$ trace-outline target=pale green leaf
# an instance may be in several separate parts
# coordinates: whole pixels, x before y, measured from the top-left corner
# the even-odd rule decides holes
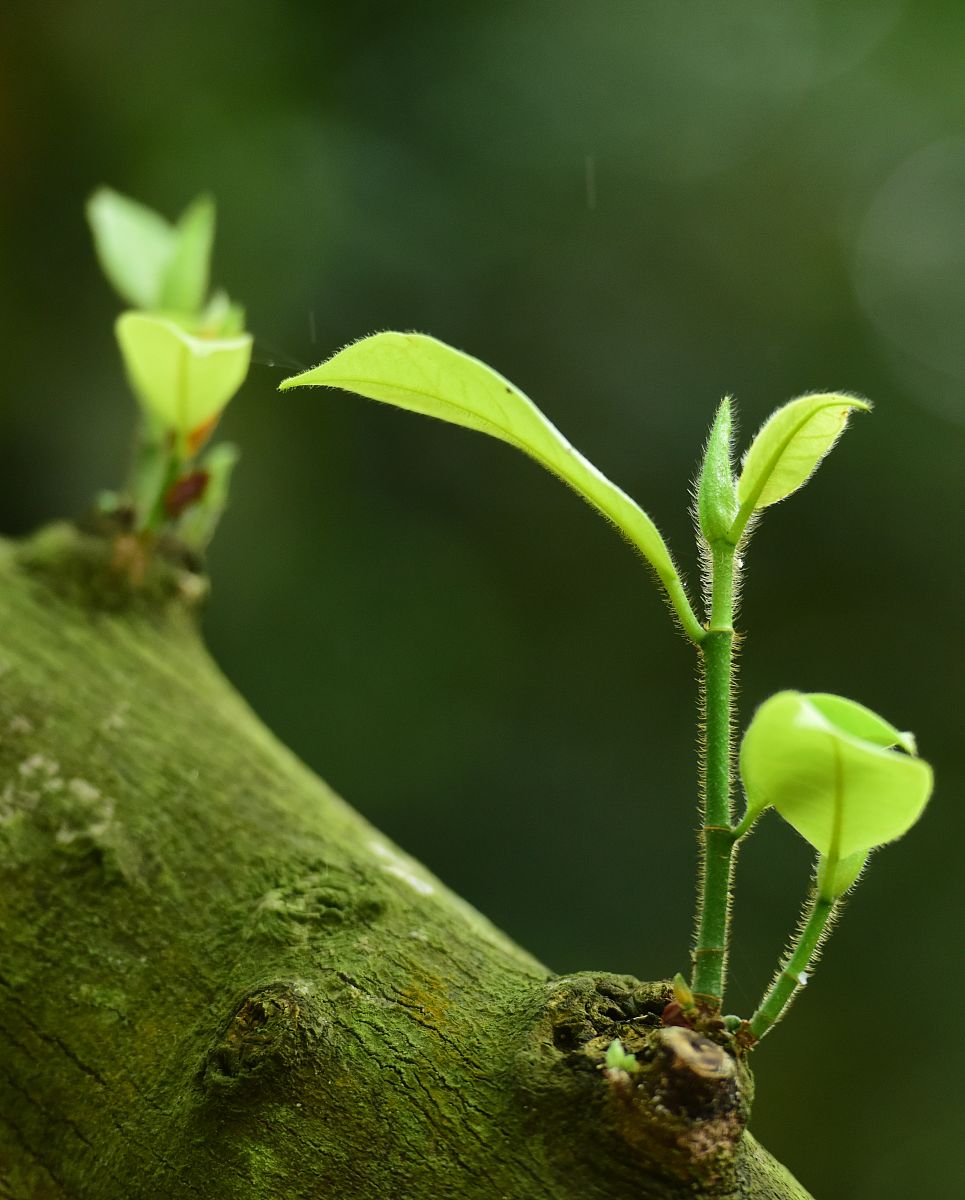
[[[224,340],[193,337],[174,322],[164,318],[129,312],[117,319],[116,331],[127,371],[135,392],[149,413],[164,426],[185,437],[218,415],[244,381],[249,365],[252,339],[249,334]]]
[[[133,306],[144,309],[156,308],[160,302],[164,276],[173,251],[174,232],[169,224],[154,211],[108,188],[100,188],[87,203],[87,215],[92,231],[97,255],[105,274],[121,296]]]
[[[812,394],[793,400],[776,411],[756,435],[745,457],[738,485],[738,498],[741,506],[734,532],[739,534],[751,513],[780,501],[803,485],[832,448],[845,427],[852,410],[870,410],[870,405],[859,398],[842,394]]]
[[[772,806],[820,853],[835,863],[898,838],[920,817],[932,788],[932,769],[921,760],[881,745],[881,727],[875,727],[868,717],[858,718],[848,702],[829,704],[827,696],[819,693],[817,706],[807,694],[785,691],[770,698],[757,712],[741,746],[740,767],[750,813]],[[872,731],[875,741],[854,735],[854,727]],[[845,725],[837,724],[835,714],[845,714]]]
[[[488,434],[520,449],[563,480],[606,517],[641,551],[663,582],[688,634],[698,641],[703,632],[690,608],[666,545],[651,519],[634,501],[584,458],[522,392],[485,364],[426,335],[385,332],[354,342],[318,367],[282,381],[281,389],[313,385],[340,388],[405,409]]]
[[[211,197],[201,196],[190,205],[174,228],[171,252],[163,277],[159,308],[181,313],[194,314],[202,307],[208,288],[210,262],[215,230],[215,205]]]

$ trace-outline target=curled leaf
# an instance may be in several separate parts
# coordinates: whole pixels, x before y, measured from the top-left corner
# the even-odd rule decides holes
[[[131,384],[149,415],[163,428],[173,430],[184,440],[219,414],[243,382],[249,366],[252,340],[248,334],[226,339],[209,339],[192,336],[172,320],[140,313],[129,312],[121,315],[116,324],[116,333]]]
[[[887,747],[912,744],[908,736],[860,705],[840,697],[786,691],[773,696],[758,709],[743,741],[740,754],[740,769],[751,815],[771,805],[829,862],[832,872],[842,868],[843,861],[901,837],[921,815],[932,789],[932,770],[923,760]]]

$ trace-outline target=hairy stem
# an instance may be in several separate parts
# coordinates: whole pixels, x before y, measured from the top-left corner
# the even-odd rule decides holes
[[[699,647],[706,636],[706,632],[695,614],[682,581],[677,574],[666,578],[660,577],[670,602],[680,622],[682,629],[689,640]]]
[[[712,585],[710,623],[701,644],[703,767],[701,785],[701,806],[702,812],[700,890],[693,964],[692,989],[701,1005],[715,1012],[721,1007],[726,970],[730,914],[730,897],[735,837],[731,824],[732,715],[734,674],[733,631],[735,567],[735,546],[719,541],[711,550]]]
[[[750,1021],[750,1031],[756,1039],[762,1038],[783,1015],[797,993],[807,983],[807,972],[830,928],[830,923],[837,906],[837,901],[824,898],[815,890],[809,902],[809,910],[798,938],[786,962],[770,986]]]

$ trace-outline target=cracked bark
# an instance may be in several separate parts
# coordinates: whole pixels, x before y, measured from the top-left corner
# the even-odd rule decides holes
[[[56,526],[0,553],[0,1195],[8,1200],[148,1200],[153,1197],[463,1200],[604,1200],[690,1197],[807,1200],[807,1193],[745,1131],[753,1087],[745,1063],[688,1030],[661,1027],[667,987],[597,972],[555,977],[352,811],[272,737],[208,658],[196,629],[198,577],[159,562],[136,593],[112,570],[110,543]],[[619,1035],[644,1068],[633,1078],[602,1069],[605,1047]]]

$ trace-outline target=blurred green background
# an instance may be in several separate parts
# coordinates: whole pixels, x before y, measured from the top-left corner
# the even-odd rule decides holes
[[[134,418],[110,328],[118,304],[95,266],[81,209],[92,187],[106,182],[172,215],[205,187],[221,205],[214,276],[247,306],[258,359],[223,428],[243,449],[232,508],[212,551],[208,639],[226,671],[273,728],[364,813],[556,970],[601,967],[662,978],[687,964],[695,857],[694,664],[642,568],[609,529],[553,480],[503,445],[334,393],[273,391],[280,378],[376,328],[423,329],[481,357],[522,386],[582,450],[649,509],[694,578],[688,487],[717,398],[736,394],[746,438],[775,404],[808,389],[851,389],[875,400],[805,492],[769,514],[752,545],[743,611],[742,722],[769,692],[786,686],[851,694],[917,734],[939,782],[922,826],[874,861],[804,998],[759,1055],[755,1131],[822,1200],[960,1196],[963,1061],[956,1019],[962,986],[962,716],[965,470],[965,14],[958,3],[809,0],[352,3],[36,0],[0,13],[0,329],[0,528],[17,535],[52,517],[77,513],[123,473]],[[808,850],[773,816],[741,855],[730,1007],[747,1014],[764,986],[808,882]]]

